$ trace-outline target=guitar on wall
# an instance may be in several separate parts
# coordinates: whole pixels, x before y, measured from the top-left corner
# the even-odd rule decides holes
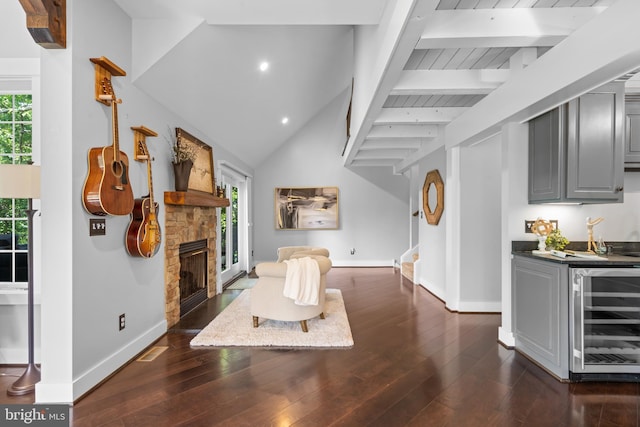
[[[161,230],[157,218],[159,206],[154,200],[153,193],[152,174],[151,163],[152,159],[149,154],[146,144],[143,139],[138,141],[140,153],[147,158],[147,171],[149,196],[141,198],[136,198],[130,220],[126,235],[126,248],[128,253],[132,256],[149,258],[153,256],[158,252],[161,242]]]
[[[134,199],[128,175],[128,157],[124,152],[120,151],[118,137],[118,124],[117,105],[123,101],[116,98],[109,80],[105,78],[102,83],[103,93],[99,98],[110,100],[112,112],[112,128],[113,141],[111,146],[97,147],[91,148],[88,153],[88,172],[83,189],[83,206],[90,214],[99,215],[128,215],[133,211]]]

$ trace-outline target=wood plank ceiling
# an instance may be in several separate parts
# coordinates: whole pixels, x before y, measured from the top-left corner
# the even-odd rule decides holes
[[[446,125],[469,109],[506,81],[515,70],[525,67],[539,58],[563,40],[575,30],[609,6],[613,0],[441,0],[425,20],[422,34],[410,53],[395,82],[386,93],[376,94],[381,100],[381,108],[371,108],[366,122],[372,123],[352,134],[345,151],[345,166],[394,166],[408,159],[440,134]]]

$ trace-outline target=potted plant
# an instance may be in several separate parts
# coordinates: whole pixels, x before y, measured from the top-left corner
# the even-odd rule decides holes
[[[545,243],[547,247],[553,249],[561,251],[571,242],[567,238],[563,236],[560,230],[556,228],[547,236]]]
[[[190,145],[180,144],[178,138],[173,139],[167,139],[171,149],[172,163],[174,171],[175,187],[175,191],[187,191],[190,174],[197,154],[194,147]]]

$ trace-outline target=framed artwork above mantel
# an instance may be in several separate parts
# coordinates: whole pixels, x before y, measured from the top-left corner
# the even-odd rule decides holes
[[[188,191],[198,191],[210,194],[215,195],[215,183],[213,161],[213,148],[181,128],[176,128],[176,138],[178,147],[184,148],[187,151],[194,152],[195,156],[189,178]]]

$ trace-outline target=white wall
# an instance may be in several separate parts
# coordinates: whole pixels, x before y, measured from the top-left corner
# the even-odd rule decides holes
[[[6,37],[5,42],[0,44],[0,58],[38,58],[41,49],[34,41],[26,27],[26,15],[19,1],[7,1],[1,3],[0,10],[0,28],[2,28],[2,33]]]
[[[38,119],[38,92],[40,85],[39,76],[40,72],[39,59],[41,49],[33,40],[26,27],[26,15],[19,2],[15,1],[3,2],[0,8],[0,26],[4,35],[10,35],[10,40],[0,44],[0,76],[11,77],[16,80],[2,79],[0,86],[3,90],[21,90],[34,88],[34,119]],[[4,364],[27,363],[27,301],[26,290],[1,290],[0,295],[0,363]],[[39,325],[40,311],[40,291],[39,272],[34,272],[35,290],[35,351],[36,363],[40,362],[40,329]],[[40,252],[36,241],[34,245],[34,258],[40,260]],[[40,217],[36,216],[33,221],[36,232],[39,228]],[[39,152],[34,152],[34,160],[39,160]],[[36,131],[33,136],[37,144],[39,135]],[[34,200],[34,207],[39,208],[39,200]],[[33,81],[22,80],[30,76],[34,77]]]
[[[500,231],[501,225],[500,206],[501,194],[500,190],[501,176],[500,160],[501,140],[498,135],[473,146],[461,149],[460,170],[461,174],[460,223],[460,286],[458,311],[499,312],[501,308],[500,275],[501,258],[500,253]]]
[[[422,205],[422,196],[420,195],[419,241],[420,271],[418,283],[440,298],[445,300],[446,282],[446,260],[445,256],[446,236],[447,212],[449,208],[445,200],[445,206],[443,214],[438,225],[427,224]],[[420,162],[418,176],[418,181],[423,183],[427,173],[434,169],[438,170],[445,183],[445,199],[448,189],[446,179],[447,174],[446,165],[446,154],[443,147]],[[421,184],[418,191],[421,195],[423,185]]]
[[[409,182],[405,177],[391,174],[391,168],[357,168],[350,170],[343,167],[341,152],[345,139],[345,120],[349,91],[344,91],[299,132],[255,170],[254,191],[254,258],[257,262],[275,260],[277,247],[295,245],[314,245],[328,248],[334,265],[364,266],[369,265],[392,265],[409,246],[409,215],[408,194]],[[274,191],[275,187],[311,187],[316,186],[337,186],[339,191],[339,230],[275,230]],[[350,248],[355,248],[355,255],[350,255]]]
[[[427,224],[421,205],[419,260],[419,284],[444,301],[448,309],[463,312],[497,312],[501,310],[501,275],[500,202],[501,198],[500,137],[494,137],[480,144],[468,147],[458,147],[447,152],[441,148],[421,161],[418,180],[422,180],[430,170],[438,169],[445,182],[445,204],[443,215],[438,225]]]
[[[510,264],[511,242],[515,240],[536,241],[535,235],[524,232],[524,221],[538,218],[558,220],[560,229],[570,241],[587,241],[586,218],[605,217],[604,221],[594,227],[595,238],[602,236],[606,242],[625,241],[640,241],[640,172],[625,172],[624,204],[572,205],[530,205],[527,200],[528,164],[528,125],[514,123],[505,126],[502,133],[470,147],[461,147],[459,153],[459,172],[442,170],[448,165],[443,149],[421,160],[419,175],[423,178],[430,169],[437,169],[454,182],[445,182],[445,215],[438,226],[428,225],[423,218],[420,222],[420,284],[445,301],[449,308],[462,311],[503,311],[503,327],[500,334],[510,334]],[[447,254],[447,239],[454,242],[455,249],[451,254]],[[452,219],[459,222],[458,226],[445,223]],[[446,236],[445,227],[455,236]]]

